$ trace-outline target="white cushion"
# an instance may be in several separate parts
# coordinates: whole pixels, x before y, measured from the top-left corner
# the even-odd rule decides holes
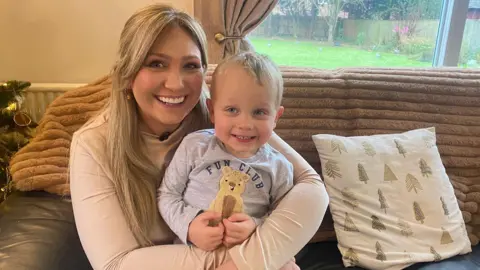
[[[324,134],[313,135],[313,139],[321,160],[323,177],[330,199],[330,210],[332,214],[340,252],[346,267],[355,265],[372,269],[402,269],[417,262],[439,261],[456,255],[471,252],[471,245],[466,233],[464,221],[455,196],[454,191],[441,160],[436,143],[435,128],[412,130],[401,134],[347,137]]]

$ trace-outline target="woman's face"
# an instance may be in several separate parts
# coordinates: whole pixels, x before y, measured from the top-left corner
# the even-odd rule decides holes
[[[133,95],[137,103],[144,127],[149,132],[160,135],[167,131],[171,131],[177,127],[194,107],[197,103],[201,94],[204,77],[203,72],[200,49],[189,34],[181,28],[177,27],[172,27],[167,29],[156,39],[141,68],[135,78],[132,84]]]

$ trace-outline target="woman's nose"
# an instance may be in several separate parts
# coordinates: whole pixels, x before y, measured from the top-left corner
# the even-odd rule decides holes
[[[179,71],[168,71],[167,77],[165,83],[165,87],[171,90],[175,91],[183,89],[183,78]]]

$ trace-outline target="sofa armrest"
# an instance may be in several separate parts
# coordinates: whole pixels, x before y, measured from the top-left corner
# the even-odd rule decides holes
[[[68,269],[79,270],[92,269],[81,246],[75,225],[71,203],[61,197],[42,192],[16,192],[9,196],[0,206],[0,270],[29,270],[33,269],[46,270]]]

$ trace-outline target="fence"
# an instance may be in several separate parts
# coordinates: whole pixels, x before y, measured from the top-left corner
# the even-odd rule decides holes
[[[328,25],[323,18],[314,18],[307,16],[289,16],[271,15],[258,27],[251,33],[251,36],[258,37],[278,37],[317,40],[323,41],[327,39],[328,33]],[[365,44],[379,44],[394,37],[393,29],[397,26],[404,26],[406,22],[400,21],[378,20],[347,20],[339,20],[337,27],[337,33],[342,36],[343,41],[355,42],[359,35],[365,35]],[[413,37],[421,39],[425,41],[435,43],[439,24],[439,20],[422,20],[416,22],[415,31]],[[468,48],[480,48],[480,20],[467,20],[463,42],[468,44]]]

